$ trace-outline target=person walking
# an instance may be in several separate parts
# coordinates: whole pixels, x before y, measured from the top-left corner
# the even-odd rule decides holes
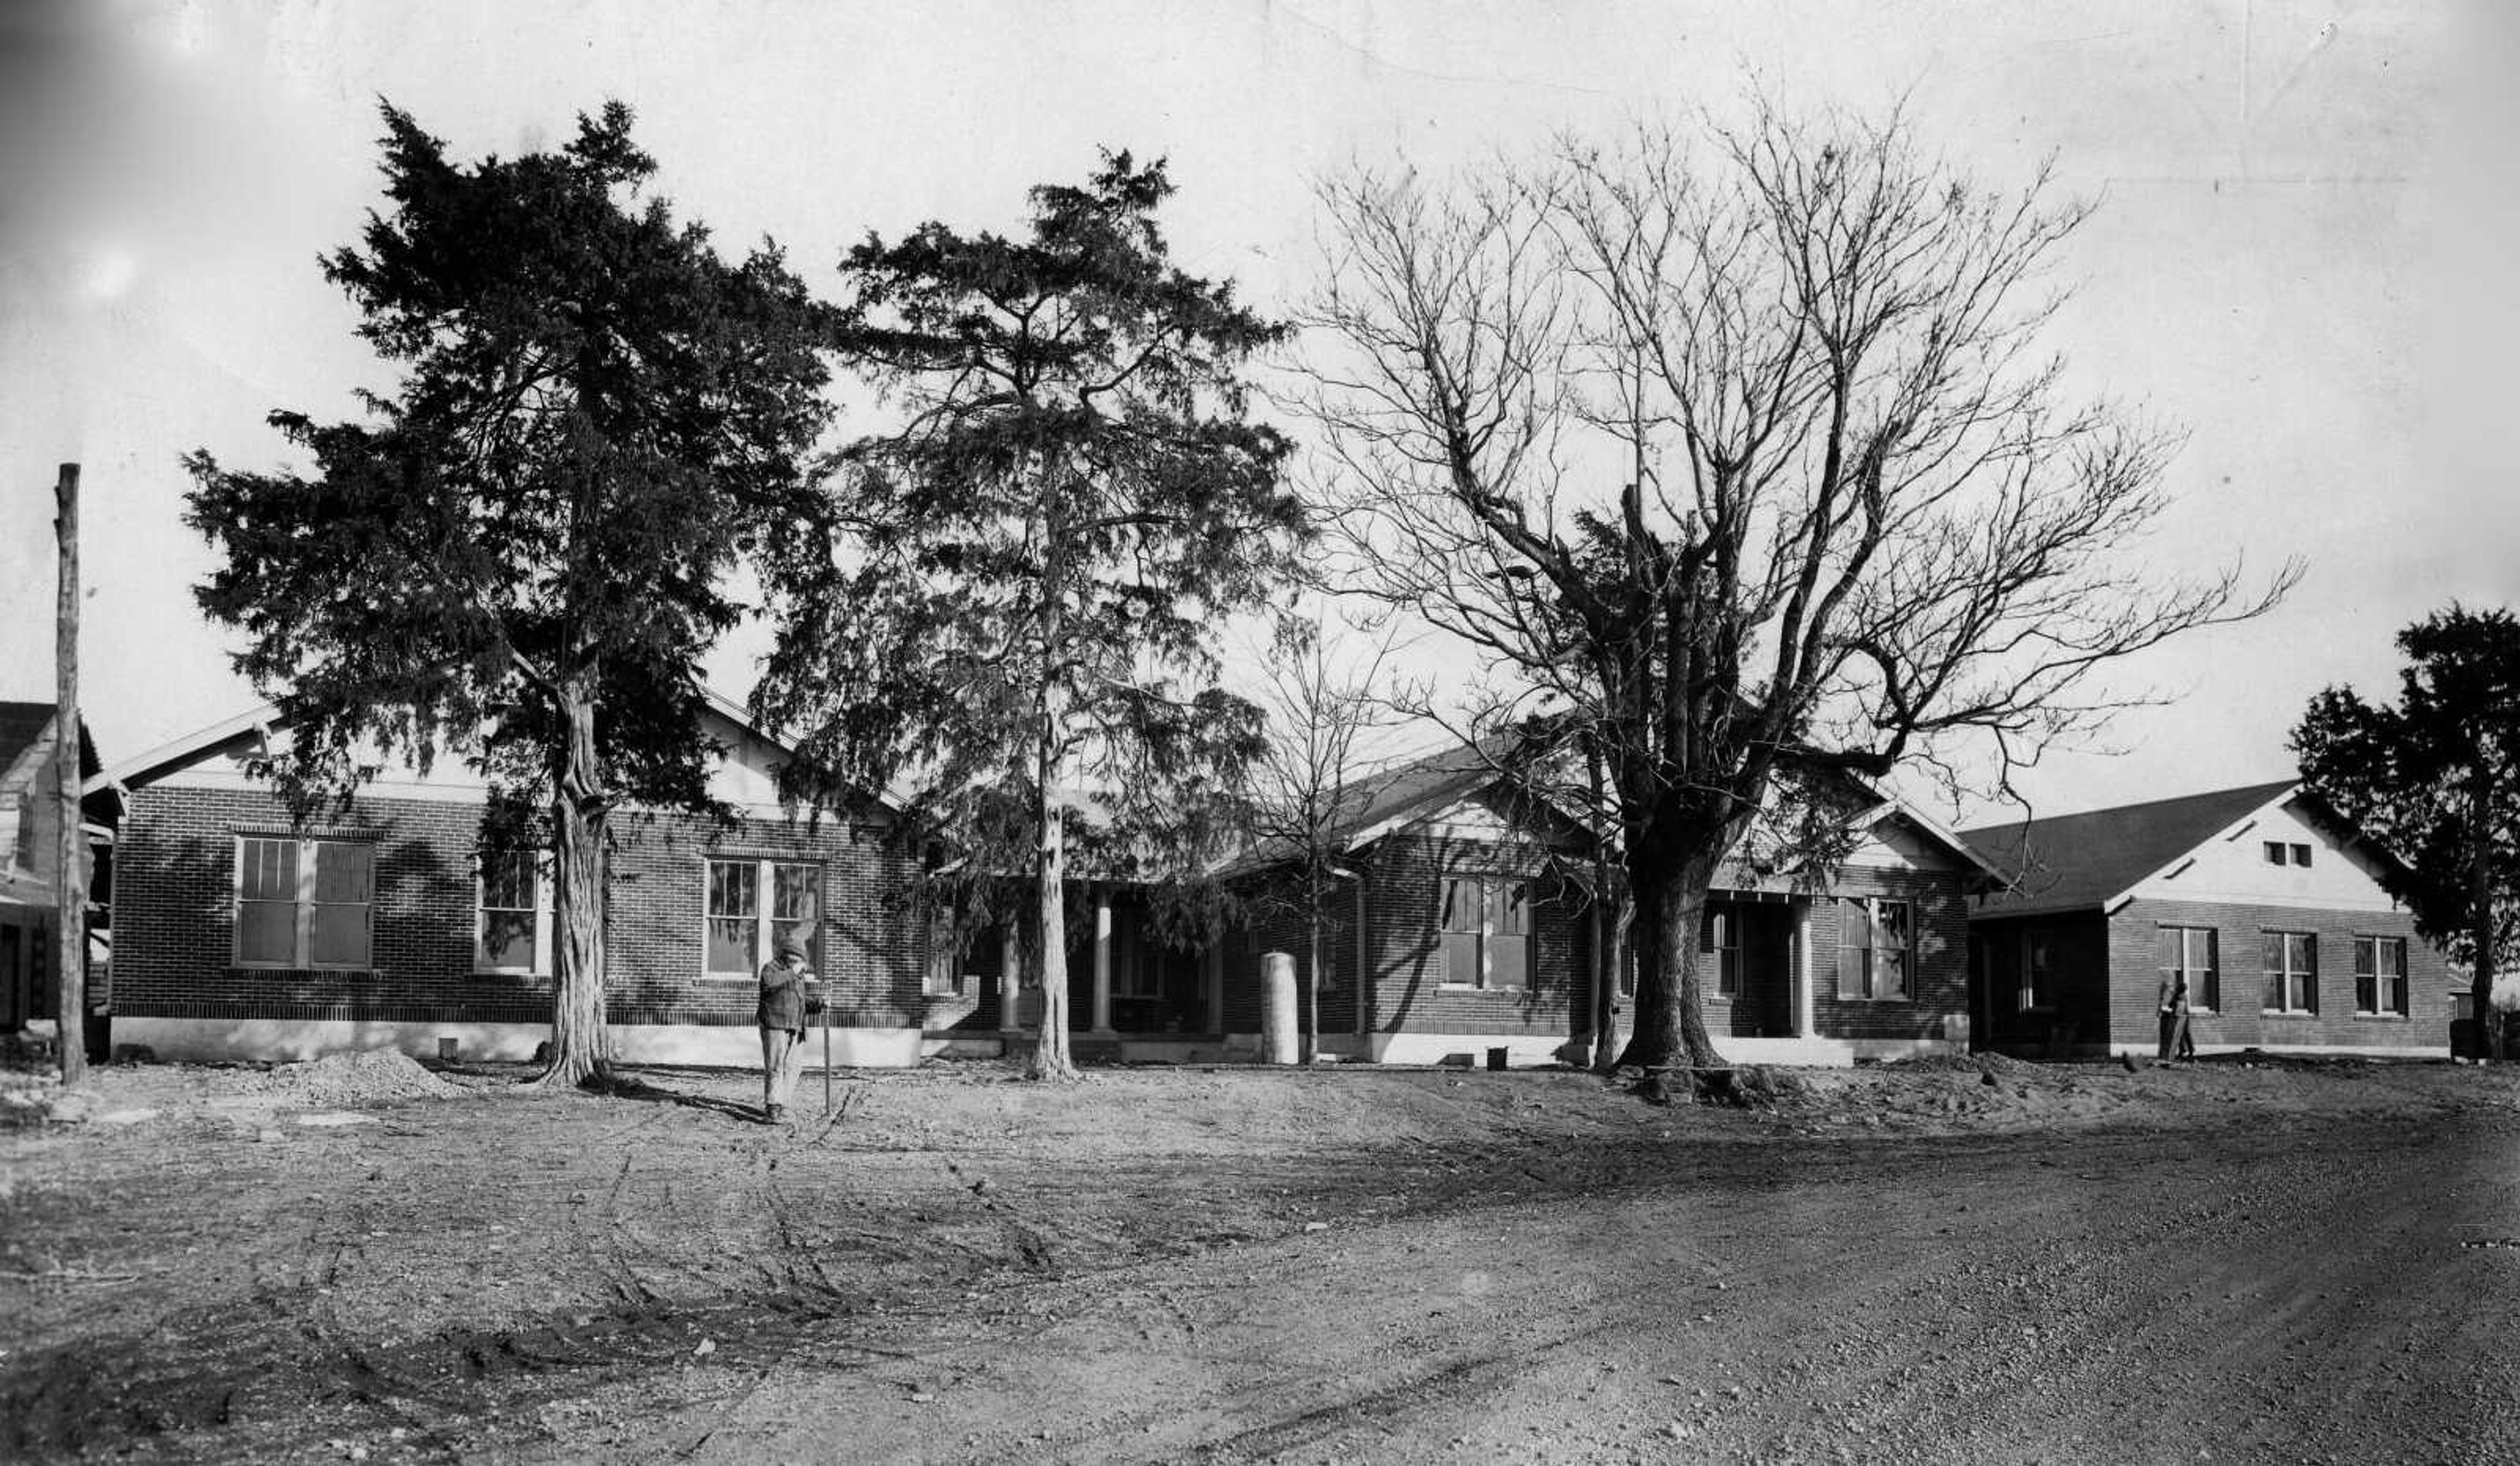
[[[2189,985],[2183,971],[2174,968],[2164,974],[2159,987],[2159,1040],[2156,1062],[2167,1063],[2193,1057],[2193,1043],[2188,1031],[2190,1016]]]
[[[802,944],[792,937],[781,938],[775,958],[759,968],[757,1017],[763,1050],[764,1121],[773,1124],[782,1122],[801,1065],[807,1017],[822,1008],[821,999],[807,991],[807,984],[818,984],[818,978],[807,969],[807,954]]]

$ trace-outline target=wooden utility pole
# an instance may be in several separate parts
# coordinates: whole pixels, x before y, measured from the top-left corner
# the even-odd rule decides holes
[[[77,628],[79,611],[77,551],[77,498],[80,469],[77,464],[63,464],[57,481],[59,578],[57,616],[57,765],[59,784],[56,962],[61,1078],[66,1086],[81,1083],[86,1076],[85,1018],[86,888],[80,816],[80,720],[77,692]]]

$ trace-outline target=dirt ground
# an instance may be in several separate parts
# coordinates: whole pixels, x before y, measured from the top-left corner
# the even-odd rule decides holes
[[[506,1070],[427,1071],[380,1055],[279,1070],[115,1065],[73,1101],[1,1086],[0,1333],[0,1458],[300,1461],[2125,1462],[2130,1461],[2520,1461],[2520,1074],[2436,1064],[1920,1066],[1812,1073],[1771,1109],[1654,1108],[1576,1073],[1194,1068],[1098,1071],[1077,1087],[1043,1088],[978,1063],[884,1073],[805,1077],[796,1123],[776,1130],[746,1119],[758,1088],[742,1074],[646,1070],[627,1095],[534,1097]]]

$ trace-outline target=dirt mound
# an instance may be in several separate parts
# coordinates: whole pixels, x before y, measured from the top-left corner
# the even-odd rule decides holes
[[[2041,1065],[1995,1052],[1968,1054],[1936,1053],[1912,1055],[1884,1062],[1880,1068],[1907,1073],[1970,1073],[2018,1074],[2043,1072]]]
[[[428,1071],[410,1056],[390,1049],[329,1055],[314,1060],[276,1068],[257,1078],[256,1089],[311,1105],[335,1105],[413,1099],[458,1097],[472,1092]]]

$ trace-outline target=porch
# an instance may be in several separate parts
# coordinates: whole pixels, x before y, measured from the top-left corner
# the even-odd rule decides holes
[[[1186,951],[1163,942],[1143,897],[1128,886],[1096,882],[1082,886],[1083,920],[1068,923],[1067,1006],[1071,1049],[1079,1057],[1128,1061],[1219,1056],[1223,1049],[1223,968],[1220,953]],[[1010,1040],[1038,1035],[1044,1004],[1037,972],[1026,970],[1016,925],[1003,922],[975,934],[956,961],[930,967],[923,1047],[927,1054],[980,1057],[1005,1053]]]

